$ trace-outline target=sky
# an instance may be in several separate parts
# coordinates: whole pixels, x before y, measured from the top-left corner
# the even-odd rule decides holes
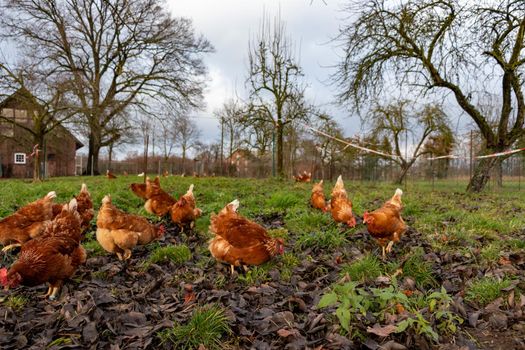
[[[206,55],[204,60],[209,70],[209,81],[205,94],[206,110],[194,113],[194,118],[202,132],[204,142],[213,142],[219,140],[220,134],[219,124],[213,116],[213,111],[220,108],[227,99],[237,96],[245,97],[247,89],[245,85],[248,71],[248,45],[250,38],[256,35],[264,12],[272,17],[280,11],[281,19],[285,22],[286,30],[297,48],[296,54],[304,73],[304,79],[307,85],[306,95],[309,101],[321,107],[338,121],[348,136],[360,130],[359,118],[350,116],[350,112],[334,104],[335,90],[330,86],[329,77],[333,71],[331,67],[339,61],[336,44],[330,40],[336,36],[344,15],[340,10],[343,2],[332,0],[253,0],[168,0],[168,5],[173,15],[192,19],[196,32],[205,36],[215,48],[215,53]]]

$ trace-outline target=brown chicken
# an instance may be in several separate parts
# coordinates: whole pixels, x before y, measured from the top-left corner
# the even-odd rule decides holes
[[[324,212],[328,211],[328,206],[325,197],[323,189],[323,180],[321,180],[321,181],[313,186],[310,202],[313,208],[319,209],[323,211]]]
[[[81,218],[77,211],[77,199],[72,199],[70,203],[63,206],[62,212],[47,226],[45,232],[42,236],[23,244],[19,257],[9,270],[5,268],[0,270],[0,282],[5,288],[15,287],[21,284],[27,286],[35,286],[45,283],[49,284],[48,292],[44,295],[52,300],[56,298],[64,280],[71,277],[76,271],[78,267],[86,261],[86,252],[80,244],[81,232]]]
[[[234,270],[234,266],[255,265],[259,265],[269,260],[274,256],[278,254],[283,254],[284,250],[284,241],[280,238],[271,238],[264,227],[241,216],[237,211],[239,204],[239,200],[234,200],[221,210],[218,215],[212,214],[210,219],[211,223],[210,229],[216,236],[209,242],[209,249],[212,255],[219,261],[230,264],[232,274]]]
[[[396,189],[394,196],[380,208],[370,213],[365,212],[363,216],[363,221],[367,226],[368,231],[378,242],[382,249],[382,258],[386,257],[385,251],[389,253],[391,252],[394,242],[398,242],[407,229],[407,226],[402,218],[400,214],[402,209],[401,197],[404,192],[400,189]]]
[[[193,193],[194,184],[191,184],[186,194],[182,195],[178,201],[172,206],[171,211],[171,215],[172,221],[176,224],[183,230],[185,225],[189,224],[192,229],[194,226],[195,220],[202,215],[202,210],[196,207],[195,199]]]
[[[79,194],[75,197],[77,201],[77,210],[81,218],[81,232],[85,233],[90,226],[91,221],[94,217],[94,213],[93,204],[91,197],[86,184],[82,184]]]
[[[164,232],[164,228],[161,224],[157,226],[150,223],[143,217],[126,213],[118,209],[112,204],[110,195],[106,195],[102,200],[102,204],[97,217],[97,229],[96,234],[97,240],[106,251],[116,254],[119,260],[128,260],[131,256],[131,251],[137,244],[144,245],[163,236]]]
[[[305,171],[303,171],[303,173],[296,176],[294,176],[295,181],[298,182],[311,182],[311,173],[312,172],[308,173]]]
[[[169,175],[169,174],[168,170],[164,170],[163,175],[163,177],[168,177]]]
[[[145,210],[150,213],[161,217],[167,214],[176,202],[174,198],[162,189],[161,190],[159,177],[157,177],[152,182],[148,176],[146,179],[146,194],[147,200],[144,206]]]
[[[149,199],[147,198],[146,189],[146,184],[144,183],[132,183],[130,186],[132,192],[140,198],[145,200]]]
[[[111,173],[109,169],[106,172],[106,178],[110,180],[118,178],[113,174]]]
[[[46,196],[23,207],[13,214],[5,218],[0,221],[0,244],[5,246],[1,251],[7,251],[15,247],[19,246],[23,243],[39,236],[43,233],[45,226],[53,219],[53,200],[57,194],[53,191],[47,194]]]
[[[352,203],[349,199],[343,183],[342,177],[340,174],[333,189],[330,204],[330,208],[332,216],[335,221],[339,223],[345,223],[351,227],[355,227],[356,223],[356,220],[352,212]]]
[[[94,215],[93,203],[91,199],[91,195],[87,189],[87,185],[83,183],[79,194],[75,197],[77,201],[77,210],[80,215],[82,220],[81,225],[81,230],[83,234],[89,227],[92,219],[93,219]],[[53,218],[54,218],[61,213],[64,205],[62,204],[53,204]]]

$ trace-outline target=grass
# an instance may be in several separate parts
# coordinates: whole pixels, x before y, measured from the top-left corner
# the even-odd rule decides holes
[[[437,286],[437,282],[434,276],[432,265],[429,261],[424,260],[423,256],[424,252],[422,248],[418,247],[412,251],[410,256],[406,261],[403,267],[403,274],[413,278],[419,288],[424,289],[432,288]]]
[[[156,264],[170,261],[178,265],[182,264],[192,258],[192,254],[190,249],[184,244],[180,244],[180,245],[160,246],[153,250],[148,259],[149,264]]]
[[[484,306],[502,295],[502,289],[509,287],[511,283],[510,279],[505,278],[501,280],[497,279],[493,277],[483,277],[472,281],[466,290],[466,295],[465,299],[469,301],[474,302],[482,306]]]
[[[102,256],[108,254],[96,240],[87,240],[89,241],[82,242],[82,246],[87,250],[88,256],[92,257],[97,256]]]
[[[308,205],[312,185],[266,179],[168,177],[161,179],[162,188],[177,196],[185,192],[190,184],[194,182],[197,205],[205,214],[197,220],[195,231],[199,242],[190,249],[186,245],[168,246],[166,241],[153,243],[146,247],[148,257],[143,263],[146,268],[153,263],[177,265],[172,272],[189,283],[200,276],[183,270],[196,267],[206,272],[214,266],[214,259],[206,251],[210,215],[219,211],[236,197],[240,202],[239,213],[267,227],[271,225],[270,236],[285,239],[286,253],[261,266],[253,267],[246,273],[240,272],[237,281],[228,275],[216,277],[211,281],[217,289],[229,285],[241,284],[241,288],[269,281],[272,268],[279,272],[283,281],[290,280],[303,260],[317,263],[314,270],[308,272],[308,278],[321,278],[333,273],[330,267],[336,256],[341,256],[351,262],[340,266],[340,275],[348,275],[365,290],[376,287],[375,279],[382,274],[391,275],[400,267],[400,257],[405,258],[398,281],[408,276],[415,281],[418,289],[409,300],[420,309],[428,302],[424,296],[434,293],[442,280],[437,272],[442,271],[427,256],[433,252],[439,257],[449,256],[449,260],[441,259],[446,268],[457,262],[474,265],[482,274],[487,269],[499,269],[501,258],[515,253],[522,254],[525,248],[525,190],[519,190],[516,183],[509,183],[501,191],[470,194],[464,192],[466,183],[461,181],[436,181],[434,189],[430,183],[408,181],[403,187],[404,218],[416,236],[404,238],[393,246],[395,254],[389,255],[384,263],[380,259],[380,251],[372,239],[356,239],[352,234],[366,231],[362,224],[353,229],[335,224],[329,214],[311,209]],[[51,190],[58,192],[56,202],[66,202],[79,191],[81,183],[85,182],[93,197],[94,205],[97,211],[104,195],[110,193],[115,205],[126,212],[145,216],[152,221],[157,220],[144,212],[142,200],[135,196],[128,188],[130,182],[141,182],[142,178],[121,176],[112,182],[101,177],[86,177],[53,178],[38,184],[20,180],[5,180],[0,187],[0,218],[7,216],[22,206],[43,196]],[[361,216],[365,210],[374,210],[392,196],[396,186],[389,183],[346,181],[346,189],[353,202],[355,215]],[[187,349],[198,346],[197,342],[220,339],[230,333],[226,330],[216,337],[207,337],[207,331],[196,333],[190,330],[209,326],[198,320],[205,319],[207,310],[221,314],[216,307],[207,306],[197,310],[191,320],[159,335],[174,348],[184,348],[186,339],[200,338],[193,343],[188,342]],[[498,280],[488,277],[472,280],[462,276],[466,300],[484,305],[504,294],[501,290],[512,284],[509,279]],[[83,243],[90,257],[108,254],[100,246],[91,231]],[[16,307],[29,301],[14,296],[12,300],[5,299],[1,306]],[[370,252],[357,261],[353,255],[353,251]],[[107,274],[92,272],[92,278],[107,279]],[[329,193],[334,182],[325,181],[325,193]],[[0,259],[3,265],[10,263],[4,255]],[[205,347],[212,348],[218,345],[212,341]],[[512,278],[524,279],[519,274]]]
[[[380,262],[376,256],[370,254],[360,259],[349,264],[343,265],[340,273],[343,277],[348,274],[352,281],[357,281],[361,282],[368,281],[372,281],[381,275],[382,270]]]
[[[347,233],[343,231],[336,227],[328,227],[323,231],[312,231],[314,232],[303,231],[298,234],[295,248],[298,250],[303,250],[307,248],[311,248],[323,250],[331,250],[335,248],[340,247],[347,243]]]
[[[201,345],[210,350],[218,350],[223,348],[221,341],[223,336],[231,334],[231,330],[227,318],[223,309],[217,305],[207,305],[196,309],[191,318],[186,324],[180,324],[176,323],[173,328],[162,331],[158,335],[163,343],[170,343],[174,349],[190,350],[200,348]]]
[[[22,295],[11,295],[7,297],[7,298],[4,302],[5,305],[10,308],[14,311],[18,311],[22,310],[29,300],[28,298]]]

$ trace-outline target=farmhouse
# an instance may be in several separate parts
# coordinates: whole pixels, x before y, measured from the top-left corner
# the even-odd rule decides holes
[[[36,114],[35,106],[29,105],[24,95],[30,92],[26,90],[19,90],[0,103],[0,112],[2,117],[0,121],[0,176],[6,178],[31,178],[33,174],[33,159],[32,154],[34,146],[33,136],[27,129],[33,130],[34,121],[31,116]],[[75,158],[76,150],[83,147],[82,143],[62,125],[58,125],[54,130],[47,134],[44,145],[39,145],[40,152],[41,170],[45,177],[75,175]]]

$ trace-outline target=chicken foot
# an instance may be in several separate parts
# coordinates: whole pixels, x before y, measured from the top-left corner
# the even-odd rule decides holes
[[[6,252],[13,249],[17,247],[21,247],[23,245],[19,243],[14,243],[16,244],[12,244],[5,246],[2,250],[2,252]]]
[[[40,298],[44,298],[44,299],[51,295],[52,291],[52,287],[51,284],[49,284],[48,289],[45,295],[41,296],[40,297]]]
[[[389,242],[386,248],[386,252],[389,253],[392,251],[392,246],[393,248],[394,241],[389,241]]]

